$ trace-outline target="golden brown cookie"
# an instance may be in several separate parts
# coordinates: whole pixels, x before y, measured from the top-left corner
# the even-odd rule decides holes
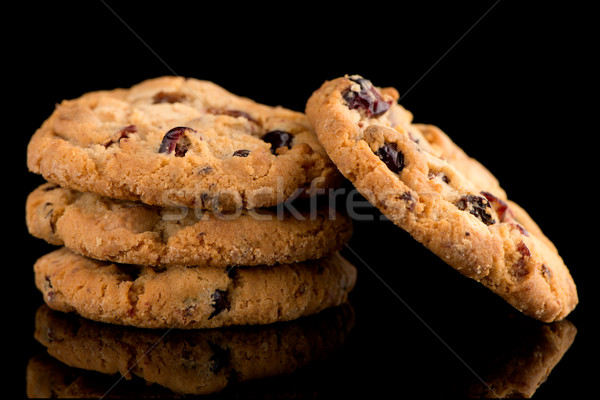
[[[349,218],[326,208],[317,209],[313,212],[282,212],[286,210],[241,210],[228,214],[177,208],[163,208],[136,202],[115,200],[89,192],[83,193],[48,183],[39,187],[28,196],[26,204],[26,219],[29,232],[34,236],[56,245],[64,245],[74,252],[97,259],[122,263],[146,265],[185,265],[222,267],[238,265],[249,266],[296,262],[320,258],[339,250],[352,236],[352,224]]]
[[[464,275],[480,282],[525,314],[546,322],[563,319],[578,303],[576,288],[570,273],[556,249],[524,210],[509,200],[493,175],[480,164],[465,154],[442,132],[435,127],[412,124],[412,115],[396,104],[398,93],[394,88],[378,89],[361,76],[348,76],[323,83],[307,102],[306,113],[327,153],[345,177],[349,179],[360,192],[388,218]]]
[[[300,190],[310,193],[316,189],[330,187],[339,175],[319,143],[304,114],[279,107],[266,106],[233,94],[211,82],[168,76],[145,81],[130,88],[91,92],[76,99],[63,101],[30,140],[27,153],[27,165],[31,171],[43,175],[48,181],[80,191],[89,191],[113,198],[141,201],[152,205],[181,206],[210,209],[225,209],[267,207],[280,203]]]
[[[322,259],[300,263],[250,267],[196,267],[174,266],[159,268],[102,262],[74,254],[64,247],[39,258],[34,266],[35,284],[43,294],[44,300],[51,309],[67,312],[75,312],[84,317],[96,321],[147,328],[209,328],[236,325],[257,325],[290,320],[317,313],[327,308],[339,305],[345,302],[356,281],[356,268],[337,253]]]

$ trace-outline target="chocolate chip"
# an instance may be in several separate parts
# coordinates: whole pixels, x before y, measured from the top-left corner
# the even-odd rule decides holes
[[[375,153],[386,165],[392,172],[396,173],[400,173],[403,169],[405,165],[404,161],[404,157],[402,153],[397,148],[397,143],[384,143],[384,145],[378,149]]]
[[[271,144],[271,150],[272,154],[276,155],[276,149],[283,147],[291,148],[291,144],[293,136],[287,132],[280,130],[276,130],[266,133],[261,139],[266,142]]]
[[[230,303],[227,297],[227,291],[219,290],[221,289],[216,289],[212,295],[213,303],[211,304],[215,310],[212,312],[208,318],[209,320],[222,312],[222,311],[230,309]]]
[[[466,211],[473,215],[487,225],[493,224],[497,221],[494,220],[492,214],[488,211],[491,211],[491,207],[489,201],[484,197],[469,194],[462,196],[456,205],[459,210]]]
[[[247,150],[243,149],[241,150],[236,150],[233,154],[233,156],[240,157],[246,157],[250,154],[250,150]]]

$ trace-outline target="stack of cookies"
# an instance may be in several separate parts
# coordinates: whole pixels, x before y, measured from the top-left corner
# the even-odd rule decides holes
[[[509,199],[496,178],[480,163],[467,155],[436,126],[412,123],[412,114],[397,103],[400,94],[393,88],[380,88],[355,74],[324,82],[307,101],[305,114],[260,104],[234,95],[209,82],[171,77],[150,80],[128,89],[91,93],[72,101],[64,101],[31,139],[28,150],[28,167],[51,182],[38,188],[28,199],[27,214],[30,233],[65,248],[40,259],[36,265],[36,282],[50,308],[76,312],[89,319],[146,327],[211,327],[238,324],[266,323],[297,318],[343,302],[355,283],[356,270],[336,253],[351,236],[351,221],[332,210],[313,207],[305,214],[294,208],[278,207],[295,198],[312,196],[335,185],[341,175],[349,180],[363,196],[393,222],[465,276],[478,281],[525,314],[547,323],[565,318],[579,303],[575,284],[557,249],[523,208]]]
[[[36,284],[50,309],[75,312],[90,320],[146,328],[208,328],[234,325],[263,324],[296,319],[344,303],[356,280],[356,269],[337,253],[350,238],[353,229],[349,218],[329,208],[302,209],[291,200],[309,197],[339,182],[339,172],[319,143],[304,113],[268,106],[232,94],[211,82],[175,77],[164,77],[145,81],[129,89],[93,92],[74,100],[63,101],[33,136],[28,147],[28,168],[48,180],[32,192],[27,199],[26,216],[29,233],[61,248],[40,258],[34,266]]]

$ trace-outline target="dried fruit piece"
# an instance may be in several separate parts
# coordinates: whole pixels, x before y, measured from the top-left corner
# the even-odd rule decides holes
[[[276,154],[276,151],[278,148],[285,147],[291,148],[291,143],[293,138],[292,135],[287,132],[280,130],[275,130],[269,132],[262,137],[262,140],[266,142],[271,144],[271,150],[272,154]]]
[[[131,133],[133,133],[137,132],[137,126],[135,125],[128,125],[115,134],[111,139],[104,144],[105,148],[107,148],[110,146],[115,143],[119,143],[121,139],[128,138]]]
[[[186,134],[191,132],[196,133],[194,129],[186,127],[176,127],[167,132],[163,138],[162,142],[158,151],[160,153],[172,154],[173,150],[176,157],[183,157],[186,153],[191,143],[189,139]]]
[[[481,194],[490,202],[491,206],[494,210],[498,216],[499,222],[504,223],[508,223],[511,227],[520,231],[524,236],[529,236],[529,234],[517,221],[512,211],[509,207],[507,203],[503,200],[491,194],[491,193],[482,191]]]
[[[517,246],[517,250],[521,255],[520,259],[513,265],[512,272],[515,277],[521,278],[529,274],[529,268],[528,270],[525,258],[531,258],[531,253],[529,249],[522,240]]]
[[[216,115],[227,115],[233,117],[243,117],[254,123],[258,124],[258,121],[250,116],[249,114],[243,111],[237,110],[218,109],[214,108],[208,108],[206,111],[211,114]]]
[[[212,295],[213,303],[211,304],[215,310],[212,312],[208,318],[209,320],[211,319],[220,313],[225,310],[230,310],[230,303],[227,297],[227,291],[219,290],[221,289],[216,289]]]
[[[432,171],[431,170],[428,174],[428,178],[431,180],[437,178],[441,179],[444,183],[449,184],[450,182],[449,178],[443,173],[441,172],[436,173]]]
[[[350,109],[356,109],[364,111],[368,117],[377,117],[388,111],[392,104],[392,100],[384,100],[381,94],[372,84],[369,80],[356,76],[348,78],[359,85],[353,85],[343,93],[343,97],[347,105]]]
[[[496,222],[490,212],[492,209],[488,200],[484,197],[479,196],[470,194],[468,194],[461,197],[459,201],[456,204],[457,208],[463,211],[467,210],[471,214],[478,218],[484,223],[488,225],[494,224]]]
[[[542,264],[541,267],[541,272],[544,277],[549,281],[552,279],[552,271],[544,264]]]
[[[241,150],[236,150],[233,154],[233,156],[242,157],[246,157],[250,154],[250,150],[243,149]]]
[[[410,192],[405,192],[400,195],[400,199],[401,199],[407,202],[407,207],[410,211],[414,211],[415,206],[415,202],[414,198]]]
[[[397,143],[386,143],[375,152],[375,153],[386,165],[392,172],[397,173],[401,172],[405,166],[404,161],[404,157],[402,153],[397,148]]]
[[[153,104],[164,103],[171,103],[182,102],[186,100],[186,96],[183,94],[175,92],[169,92],[159,91],[153,98]]]
[[[500,221],[501,222],[505,222],[509,220],[514,220],[512,212],[509,208],[507,203],[504,201],[488,192],[482,191],[481,193],[490,203],[492,207],[496,212]]]

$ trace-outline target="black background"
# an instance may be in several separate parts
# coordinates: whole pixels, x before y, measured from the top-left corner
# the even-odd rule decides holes
[[[535,398],[580,397],[592,387],[598,350],[595,327],[597,278],[596,237],[598,171],[596,167],[597,103],[596,72],[597,34],[590,9],[571,3],[553,6],[543,2],[487,1],[401,4],[377,2],[335,5],[281,2],[265,8],[253,3],[210,2],[144,2],[89,1],[10,4],[3,12],[4,175],[9,181],[3,185],[3,218],[8,234],[3,240],[5,296],[3,324],[7,349],[17,350],[9,360],[11,375],[4,385],[21,397],[24,392],[27,359],[44,350],[32,339],[34,311],[43,301],[33,284],[32,265],[37,258],[54,248],[28,235],[24,221],[25,196],[44,180],[26,171],[26,142],[59,101],[94,90],[127,87],[147,78],[173,74],[211,80],[235,93],[265,103],[303,111],[307,97],[325,81],[346,74],[360,73],[378,86],[395,86],[403,97],[401,103],[415,114],[415,121],[436,124],[449,134],[467,153],[483,162],[499,179],[511,198],[522,205],[555,243],[577,282],[581,303],[568,318],[579,330],[573,345],[536,393]],[[474,375],[486,369],[487,352],[507,352],[516,341],[542,325],[519,314],[485,288],[461,276],[399,229],[384,221],[356,221],[354,237],[344,253],[359,269],[358,285],[350,298],[356,313],[356,325],[345,347],[333,360],[281,381],[267,381],[263,388],[301,387],[304,394],[319,394],[325,397],[346,397],[354,393],[373,396],[454,397]],[[262,390],[259,382],[253,389],[256,394]]]

